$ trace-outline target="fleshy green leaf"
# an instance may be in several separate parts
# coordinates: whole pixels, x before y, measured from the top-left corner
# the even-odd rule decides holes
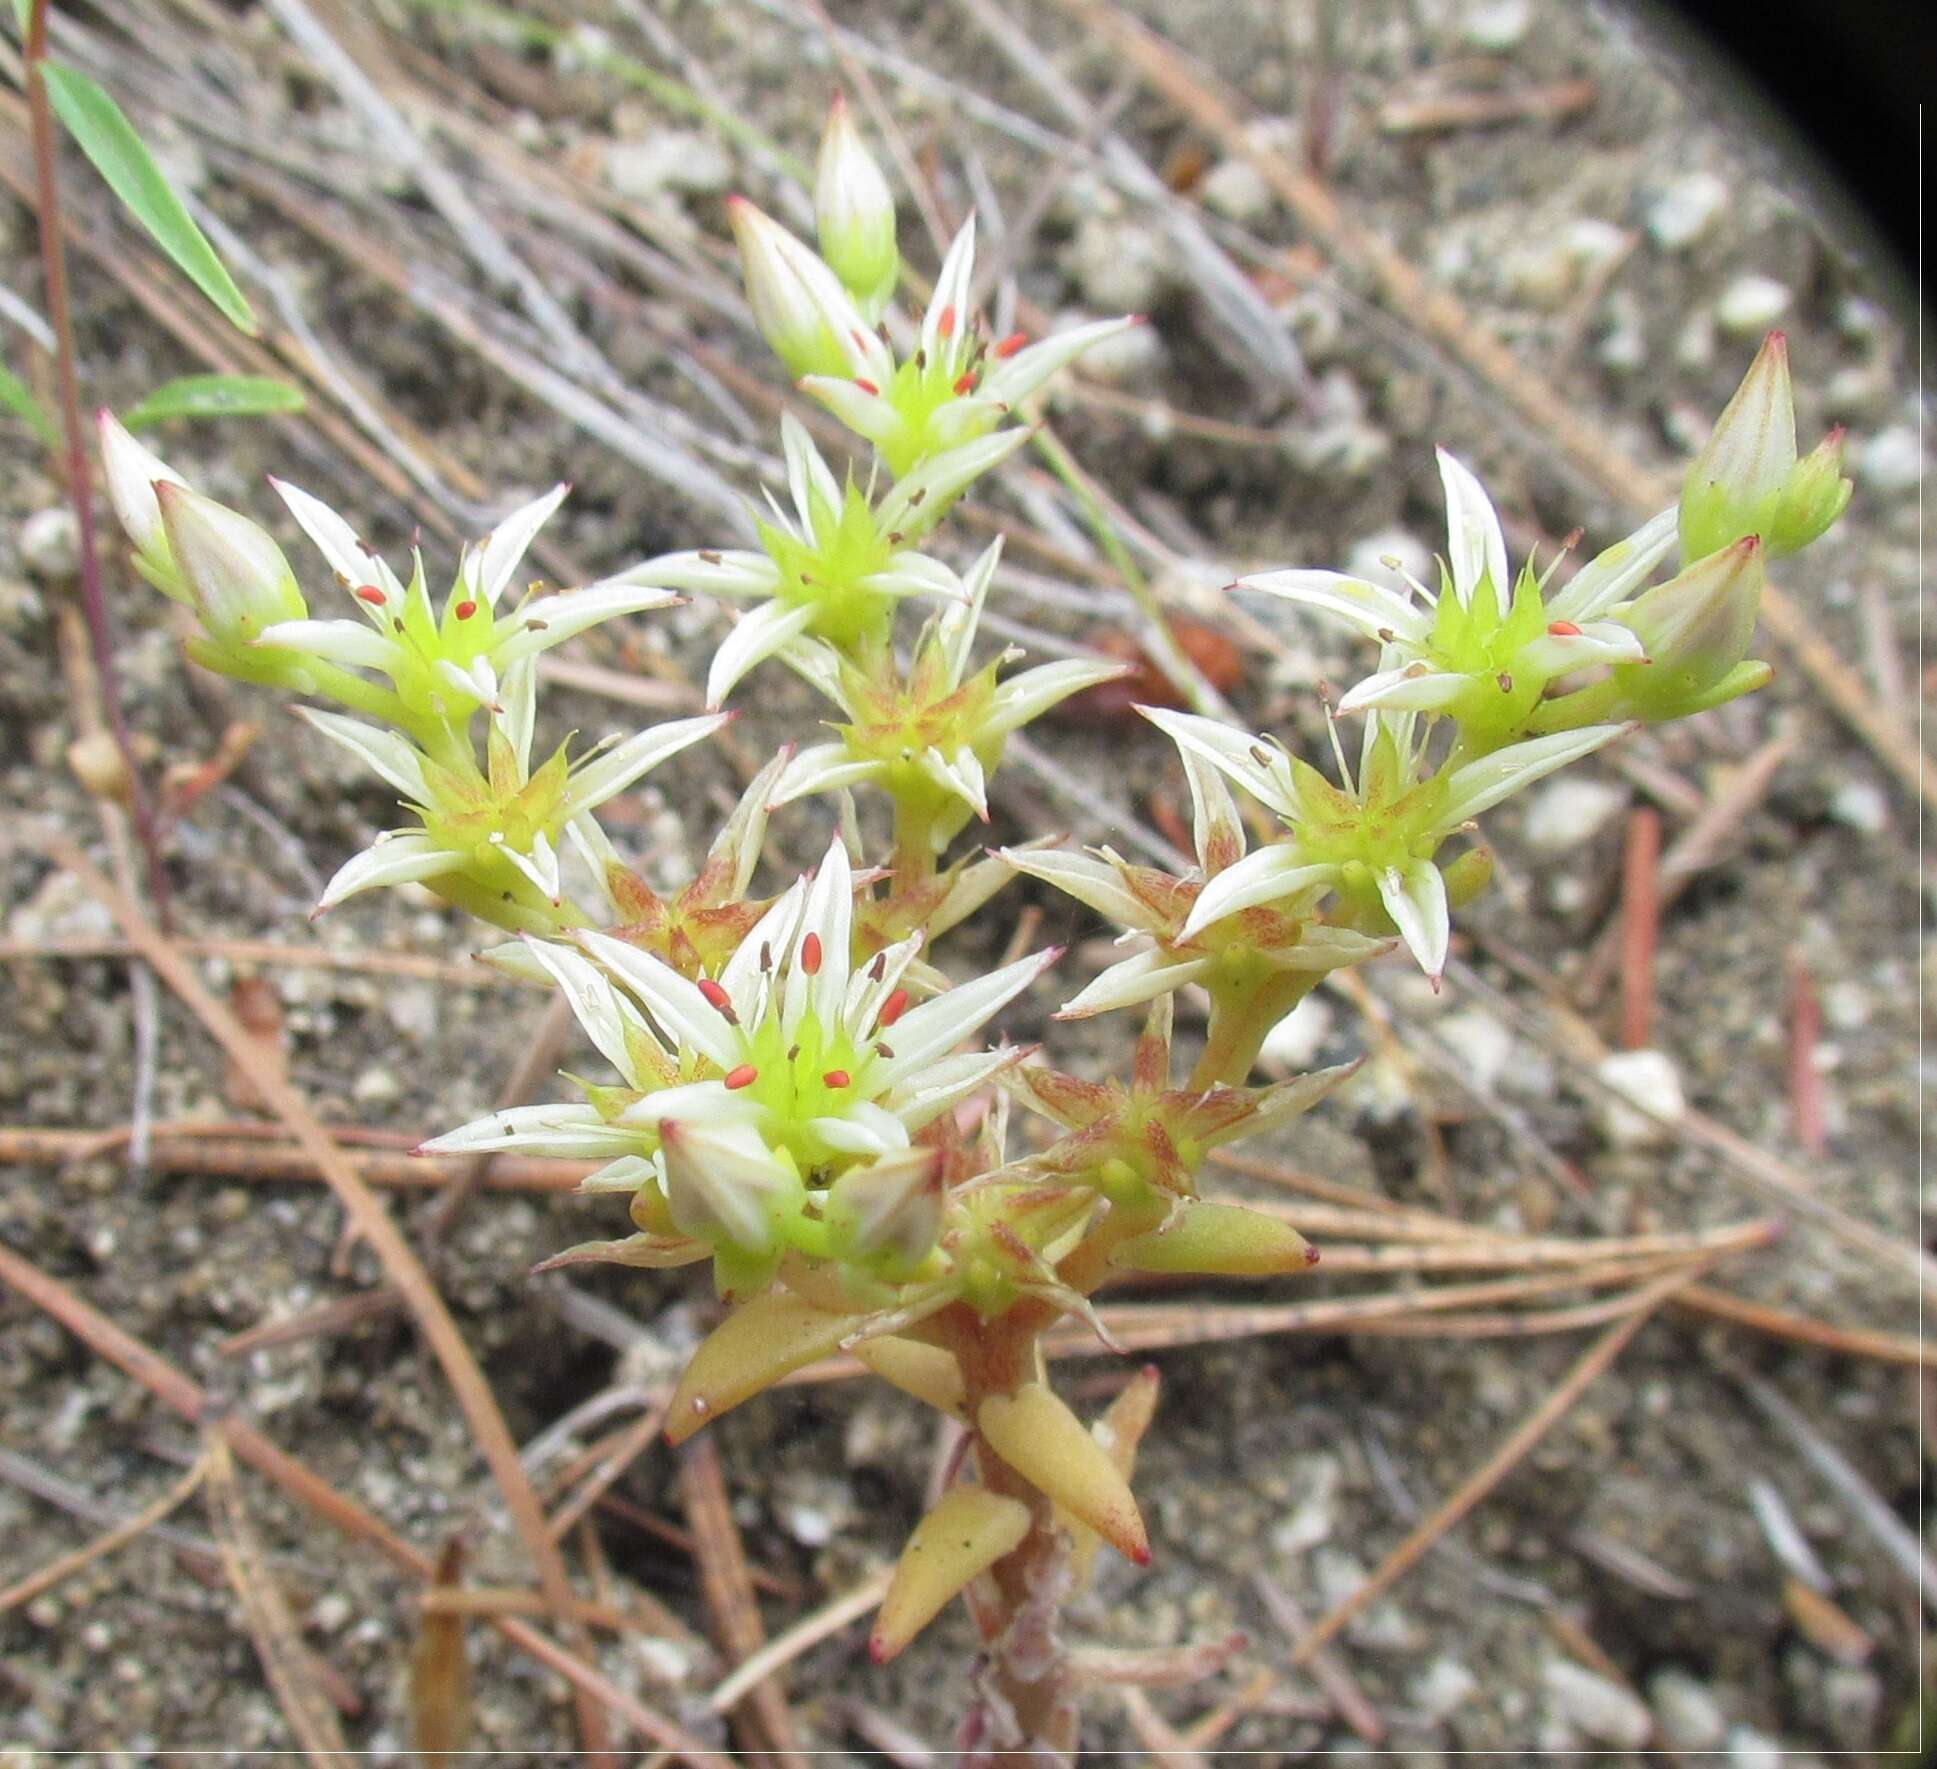
[[[178,266],[237,329],[254,336],[259,328],[249,305],[115,100],[91,77],[49,60],[41,68],[54,112],[123,204]]]
[[[8,369],[0,364],[0,407],[27,423],[50,448],[58,443],[59,438],[51,418],[29,388]]]
[[[256,416],[303,411],[307,397],[298,386],[266,376],[195,375],[174,379],[151,391],[121,418],[124,425],[134,432],[175,417]]]

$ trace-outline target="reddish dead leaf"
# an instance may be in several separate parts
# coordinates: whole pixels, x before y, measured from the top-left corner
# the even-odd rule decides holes
[[[282,1038],[284,1018],[279,996],[271,983],[260,974],[250,973],[236,977],[228,995],[230,1008],[281,1077],[286,1073],[287,1060]],[[225,1071],[224,1096],[238,1112],[258,1112],[266,1109],[260,1090],[233,1060]]]
[[[214,753],[199,762],[181,762],[170,765],[164,772],[161,797],[164,816],[172,822],[179,817],[202,796],[230,775],[246,755],[261,733],[261,726],[253,721],[235,720],[227,726]]]
[[[421,1761],[434,1762],[465,1749],[470,1735],[472,1711],[470,1666],[465,1646],[463,1615],[426,1606],[420,1614],[410,1662],[409,1704],[413,1749]],[[430,1587],[432,1592],[451,1591],[457,1586],[463,1555],[462,1544],[454,1537],[441,1550]]]

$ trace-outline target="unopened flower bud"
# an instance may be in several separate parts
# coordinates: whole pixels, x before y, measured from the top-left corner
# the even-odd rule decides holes
[[[1752,639],[1764,588],[1763,543],[1753,534],[1697,561],[1669,582],[1650,590],[1620,617],[1641,639],[1648,662],[1617,666],[1614,676],[1646,717],[1682,717],[1694,699],[1713,687],[1743,662]]]
[[[668,1121],[660,1126],[669,1212],[680,1233],[718,1245],[723,1241],[746,1253],[763,1254],[775,1247],[779,1221],[800,1205],[803,1187],[790,1159],[767,1148],[757,1134],[742,1126],[700,1128]]]
[[[884,1255],[906,1266],[921,1260],[934,1245],[941,1224],[943,1207],[942,1156],[938,1150],[915,1149],[886,1157],[843,1174],[830,1189],[824,1210],[832,1244],[845,1257]]]
[[[876,321],[895,289],[899,272],[894,199],[886,178],[863,142],[849,112],[844,96],[837,95],[829,114],[818,155],[814,202],[821,256],[853,296],[865,319]]]
[[[1793,396],[1784,334],[1772,331],[1685,478],[1679,512],[1683,563],[1699,561],[1752,534],[1763,539],[1767,558],[1786,556],[1813,541],[1837,519],[1850,496],[1850,484],[1841,477],[1841,438],[1835,435],[1800,464],[1797,457]]]
[[[246,644],[275,622],[306,619],[308,611],[292,571],[279,547],[261,527],[233,510],[167,479],[155,487],[169,553],[191,596],[208,636],[221,644]]]
[[[746,290],[758,330],[795,377],[820,376],[845,377],[855,374],[854,352],[847,340],[866,323],[834,272],[793,235],[744,198],[729,200],[728,212],[740,253]]]
[[[107,495],[118,520],[132,545],[142,572],[166,592],[180,597],[184,591],[173,562],[156,488],[158,482],[186,487],[186,481],[130,433],[111,413],[103,408],[96,420]]]

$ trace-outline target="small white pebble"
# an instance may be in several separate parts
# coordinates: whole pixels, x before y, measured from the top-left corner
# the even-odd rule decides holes
[[[1314,1066],[1320,1051],[1333,1029],[1333,1013],[1329,1006],[1315,995],[1310,995],[1275,1025],[1264,1041],[1261,1052],[1265,1059],[1298,1071]]]
[[[1596,217],[1585,217],[1569,223],[1562,236],[1566,251],[1575,264],[1585,270],[1596,270],[1615,260],[1627,246],[1629,236],[1626,230],[1611,222]]]
[[[79,570],[79,532],[73,511],[64,505],[44,509],[27,518],[20,530],[19,543],[22,558],[31,573],[43,579],[57,580],[73,578]]]
[[[1114,386],[1151,383],[1161,374],[1165,358],[1163,344],[1156,327],[1147,323],[1130,327],[1089,347],[1080,359],[1080,368],[1083,375],[1092,380]]]
[[[1674,178],[1653,196],[1643,222],[1652,241],[1664,251],[1682,251],[1707,234],[1726,206],[1730,195],[1726,182],[1712,172],[1696,171]]]
[[[1568,1660],[1555,1659],[1543,1665],[1543,1678],[1556,1707],[1577,1730],[1596,1742],[1635,1751],[1646,1742],[1652,1730],[1653,1720],[1644,1702],[1617,1683]]]
[[[352,1086],[352,1097],[358,1104],[377,1105],[390,1103],[401,1097],[403,1089],[394,1072],[378,1065],[364,1070],[357,1078]]]
[[[1614,1093],[1597,1101],[1597,1118],[1604,1137],[1616,1148],[1635,1149],[1659,1146],[1671,1139],[1673,1126],[1686,1109],[1679,1074],[1671,1059],[1661,1051],[1646,1048],[1612,1052],[1597,1065],[1596,1075]]]
[[[1785,1757],[1779,1743],[1747,1726],[1736,1726],[1728,1734],[1728,1759],[1734,1769],[1780,1769]]]
[[[1908,424],[1890,426],[1865,440],[1855,452],[1854,475],[1867,489],[1889,493],[1907,491],[1919,485],[1922,471],[1921,449],[1916,429]]]
[[[1467,1007],[1446,1015],[1439,1028],[1442,1038],[1478,1089],[1490,1093],[1516,1063],[1516,1042],[1510,1030],[1494,1017],[1480,1009]]]
[[[1888,797],[1881,787],[1868,780],[1851,780],[1838,787],[1831,796],[1828,811],[1833,820],[1866,834],[1875,835],[1887,831],[1890,823]]]
[[[1612,783],[1590,778],[1577,779],[1563,778],[1544,785],[1528,802],[1523,829],[1527,845],[1542,853],[1561,853],[1585,844],[1623,807],[1629,797],[1624,789]]]
[[[719,141],[699,131],[658,130],[636,141],[615,141],[606,148],[603,171],[606,183],[621,197],[645,202],[666,195],[708,196],[727,190],[736,175],[732,155]]]
[[[1525,37],[1532,24],[1533,8],[1530,0],[1481,0],[1467,8],[1460,26],[1462,39],[1472,47],[1491,53],[1503,53],[1516,47]]]
[[[1228,159],[1218,163],[1204,176],[1199,193],[1206,208],[1244,226],[1258,221],[1270,213],[1273,200],[1270,190],[1261,173],[1248,159]]]
[[[1723,330],[1736,337],[1763,333],[1788,311],[1793,297],[1786,286],[1766,276],[1751,274],[1740,277],[1726,288],[1715,304],[1716,318]]]

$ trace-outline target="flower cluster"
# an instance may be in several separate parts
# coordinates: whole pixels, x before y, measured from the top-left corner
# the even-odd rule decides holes
[[[812,405],[851,433],[864,461],[832,463],[799,415],[781,421],[786,486],[755,519],[756,547],[667,553],[576,591],[518,584],[524,559],[565,488],[525,504],[464,553],[439,604],[417,556],[403,577],[308,493],[275,487],[349,605],[320,617],[276,542],[250,519],[199,494],[105,413],[100,433],[110,495],[143,576],[195,616],[189,654],[206,668],[316,702],[303,716],[400,795],[410,820],[341,866],[319,908],[379,885],[417,881],[512,937],[484,956],[565,1000],[610,1073],[576,1079],[576,1100],[502,1108],[424,1145],[441,1154],[515,1150],[597,1163],[582,1190],[625,1197],[633,1232],[557,1256],[653,1268],[710,1262],[725,1314],[682,1376],[666,1425],[675,1441],[810,1362],[843,1351],[967,1427],[973,1455],[909,1540],[870,1643],[891,1657],[957,1592],[969,1592],[987,1647],[985,1720],[1006,1751],[1062,1750],[1052,1610],[1103,1542],[1144,1561],[1150,1542],[1128,1480],[1155,1386],[1140,1378],[1094,1434],[1047,1386],[1041,1336],[1071,1318],[1114,1343],[1092,1297],[1125,1271],[1263,1278],[1302,1272],[1317,1255],[1280,1217],[1199,1194],[1211,1151],[1280,1126],[1347,1079],[1349,1067],[1254,1086],[1253,1064],[1270,1028],[1325,976],[1403,946],[1437,988],[1448,964],[1453,916],[1491,877],[1474,821],[1514,793],[1646,723],[1686,717],[1759,687],[1770,670],[1748,657],[1767,566],[1816,540],[1848,502],[1837,434],[1799,460],[1784,345],[1772,336],[1669,508],[1556,584],[1563,560],[1512,570],[1499,515],[1470,469],[1440,453],[1449,538],[1436,586],[1287,568],[1235,584],[1333,616],[1377,648],[1376,668],[1327,708],[1335,770],[1212,717],[1141,708],[1177,749],[1192,801],[1194,855],[1176,871],[1039,841],[949,858],[965,827],[992,819],[991,785],[1011,736],[1068,695],[1122,673],[1117,663],[976,658],[976,633],[1001,565],[999,539],[969,562],[935,551],[949,509],[1031,437],[1012,417],[1048,377],[1133,319],[991,341],[974,309],[974,220],[951,243],[924,310],[903,311],[893,191],[838,103],[823,137],[814,186],[817,251],[740,198],[729,206],[753,322]],[[1122,1077],[1073,1076],[993,1028],[1058,959],[1044,950],[954,983],[934,944],[1020,874],[1055,887],[1117,925],[1132,948],[1064,1004],[1063,1019],[1141,1005],[1148,1016]],[[684,888],[657,891],[618,852],[594,813],[732,716],[717,708],[767,662],[779,662],[839,712],[820,741],[781,744],[757,771]],[[542,654],[599,622],[670,606],[686,592],[742,604],[707,673],[707,714],[533,758]],[[836,798],[839,832],[784,890],[756,891],[771,812],[824,795]],[[1209,1030],[1186,1078],[1172,1074],[1178,995],[1208,998]],[[1023,1153],[1008,1149],[1012,1107],[1041,1121]],[[1364,720],[1354,766],[1337,721]]]

